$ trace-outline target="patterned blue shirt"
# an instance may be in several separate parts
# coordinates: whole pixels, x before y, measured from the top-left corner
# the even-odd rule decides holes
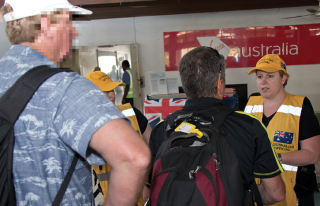
[[[81,157],[78,162],[76,168],[63,199],[61,205],[77,206],[94,205],[92,186],[91,169],[90,165],[101,165],[106,162],[88,147],[92,135],[103,125],[112,119],[125,118],[122,114],[104,94],[90,81],[74,72],[60,72],[50,78],[40,86],[15,124],[14,128],[15,138],[13,165],[13,172],[16,195],[17,205],[51,205],[72,162],[75,152],[79,153]],[[45,57],[31,48],[20,45],[13,45],[0,60],[0,97],[22,75],[31,68],[41,65],[50,65],[54,67],[54,64]]]

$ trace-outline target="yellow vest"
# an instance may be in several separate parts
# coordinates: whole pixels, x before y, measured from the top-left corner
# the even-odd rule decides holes
[[[130,69],[128,69],[124,72],[127,72],[129,76],[130,79],[129,90],[127,94],[126,98],[133,98],[133,89],[132,74],[132,70]]]
[[[300,117],[303,103],[305,96],[298,96],[286,93],[286,98],[269,123],[267,129],[275,150],[279,154],[289,153],[293,152],[298,151]],[[297,199],[296,195],[294,191],[294,187],[296,183],[296,174],[298,167],[284,164],[282,164],[285,171],[281,174],[281,176],[285,184],[286,190],[286,198],[284,201],[273,204],[275,206],[293,206],[297,205]],[[252,96],[249,100],[245,109],[245,112],[250,113],[254,115],[262,121],[263,113],[263,96]],[[257,184],[260,184],[260,179],[256,178]]]
[[[92,166],[92,167],[96,174],[100,184],[102,190],[104,195],[104,199],[106,198],[108,189],[109,181],[112,167],[107,163],[101,166]],[[139,127],[138,122],[133,109],[129,103],[126,104],[120,105],[116,105],[119,110],[130,120],[131,124],[131,126],[135,129],[137,133],[139,133],[141,138],[143,138]],[[139,206],[143,206],[145,203],[141,194],[137,204]]]

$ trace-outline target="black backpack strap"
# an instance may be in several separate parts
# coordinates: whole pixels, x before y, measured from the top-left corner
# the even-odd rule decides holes
[[[53,75],[59,72],[66,71],[68,72],[72,70],[53,69],[45,65],[41,65],[29,70],[16,81],[7,91],[7,92],[0,97],[0,115],[3,121],[6,121],[10,123],[12,128],[16,121],[25,108],[28,103],[42,83]],[[0,147],[7,146],[5,153],[1,159],[8,160],[2,163],[7,169],[5,174],[7,181],[6,185],[8,185],[9,199],[10,205],[16,205],[15,198],[15,190],[13,184],[13,179],[12,172],[14,139],[13,129],[8,139],[0,139],[1,144],[4,144]],[[5,134],[3,137],[7,137]],[[4,163],[7,162],[7,165]]]
[[[59,206],[62,200],[66,190],[68,186],[71,179],[73,173],[76,167],[77,162],[79,157],[79,154],[77,153],[75,153],[75,155],[68,172],[64,179],[64,180],[61,185],[59,190],[52,204],[52,206]]]
[[[220,131],[220,126],[221,128],[222,123],[228,114],[229,114],[235,111],[234,109],[226,107],[223,105],[218,105],[209,109],[215,114],[214,117],[212,128],[213,129],[217,131]]]
[[[219,132],[220,130],[221,125],[227,115],[235,111],[234,109],[220,105],[212,108],[211,108],[216,115],[215,115],[212,127],[215,130]],[[257,206],[263,206],[262,199],[259,191],[255,181],[253,181],[250,185],[249,189],[253,192],[255,199],[256,204],[257,202]],[[215,110],[217,111],[214,111]]]
[[[164,121],[164,134],[167,135],[167,131],[172,127],[173,127],[174,123],[174,118],[173,114],[175,113],[167,115],[167,117],[165,117],[163,121]]]
[[[250,185],[250,190],[253,192],[255,201],[257,204],[257,206],[263,206],[263,204],[261,196],[256,183],[253,179],[253,181]]]
[[[6,118],[6,120],[14,124],[24,109],[25,107],[42,83],[50,77],[55,74],[62,71],[70,71],[68,70],[54,69],[44,65],[33,68],[28,71],[22,76],[10,87],[6,93],[2,95],[0,99],[1,111],[1,115]]]

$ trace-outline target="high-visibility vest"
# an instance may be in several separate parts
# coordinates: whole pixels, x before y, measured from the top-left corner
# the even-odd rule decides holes
[[[299,129],[301,112],[303,103],[305,96],[299,96],[286,93],[286,97],[284,101],[273,117],[270,121],[267,127],[268,132],[274,147],[275,151],[280,154],[289,153],[293,152],[298,151],[299,135]],[[286,190],[286,198],[284,201],[273,204],[275,206],[292,206],[297,205],[297,199],[296,195],[294,191],[294,187],[296,183],[296,175],[298,167],[286,164],[282,164],[285,171],[281,174],[281,176],[285,184]],[[263,115],[263,96],[252,96],[249,100],[245,109],[245,112],[250,113],[254,115],[262,121]],[[257,184],[260,184],[260,179],[256,179]]]
[[[132,70],[130,69],[128,69],[124,72],[127,72],[129,75],[130,79],[129,90],[127,94],[126,98],[133,98],[133,92],[132,77]]]
[[[92,167],[95,172],[100,184],[102,191],[104,195],[104,199],[106,198],[107,194],[110,177],[112,167],[107,163],[101,166],[93,166],[92,164]],[[140,136],[142,138],[143,138],[140,130],[138,122],[133,109],[129,103],[126,104],[120,105],[116,105],[119,110],[131,121],[131,125],[134,129]],[[145,203],[141,194],[137,204],[139,206],[143,206]]]

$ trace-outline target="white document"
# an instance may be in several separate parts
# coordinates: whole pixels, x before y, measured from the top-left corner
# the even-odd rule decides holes
[[[170,94],[179,93],[178,84],[178,79],[176,78],[168,78],[166,79],[167,81],[168,94]]]
[[[167,86],[165,72],[150,72],[151,89],[151,94],[167,94]]]

